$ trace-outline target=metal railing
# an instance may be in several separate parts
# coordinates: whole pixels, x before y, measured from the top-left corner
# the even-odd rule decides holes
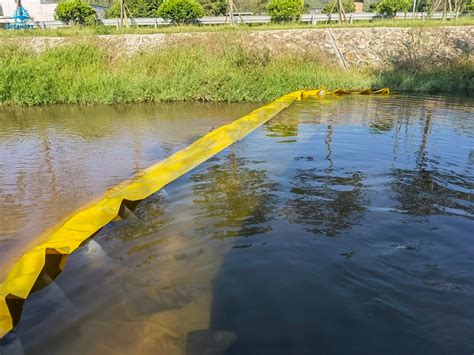
[[[130,18],[128,23],[132,26],[146,26],[158,28],[160,26],[168,26],[172,23],[162,18]],[[319,22],[338,21],[338,14],[322,14],[312,13],[310,14],[303,14],[300,19],[302,23],[310,23],[315,25]],[[235,16],[235,21],[239,24],[264,24],[272,22],[270,16],[264,15],[246,15]],[[349,22],[365,20],[383,19],[381,15],[374,13],[350,13],[345,15]],[[229,18],[225,16],[215,16],[211,17],[204,17],[198,20],[199,25],[222,25],[229,24]],[[68,27],[62,21],[34,21],[38,28],[55,28]],[[429,14],[425,12],[419,12],[415,13],[397,13],[396,18],[401,19],[425,19],[429,17]],[[120,26],[120,19],[102,19],[101,21],[104,26]],[[10,17],[4,17],[0,19],[0,24],[6,24],[15,21]],[[441,19],[444,13],[435,13],[430,17],[434,19]],[[448,14],[448,18],[452,18],[455,16]]]

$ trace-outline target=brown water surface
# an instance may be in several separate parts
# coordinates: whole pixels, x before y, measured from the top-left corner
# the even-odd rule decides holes
[[[17,256],[32,244],[37,243],[39,235],[62,220],[84,204],[101,195],[104,191],[207,133],[212,128],[229,122],[245,114],[256,106],[251,104],[192,104],[188,103],[172,104],[161,103],[157,104],[145,104],[85,107],[77,106],[55,106],[40,108],[0,107],[0,276]]]

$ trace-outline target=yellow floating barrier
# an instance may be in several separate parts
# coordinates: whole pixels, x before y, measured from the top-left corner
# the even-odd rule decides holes
[[[66,222],[53,230],[45,241],[23,254],[8,272],[0,285],[0,339],[13,329],[20,319],[24,301],[31,293],[43,287],[56,278],[64,268],[68,256],[106,225],[118,217],[125,216],[127,210],[133,210],[138,202],[155,193],[168,184],[244,137],[269,120],[294,102],[306,98],[328,95],[361,94],[389,94],[389,89],[356,91],[348,91],[340,89],[331,92],[322,88],[314,90],[299,90],[283,96],[269,104],[255,110],[231,123],[218,128],[207,134],[190,145],[148,168],[134,177],[108,190],[102,197],[73,214]]]

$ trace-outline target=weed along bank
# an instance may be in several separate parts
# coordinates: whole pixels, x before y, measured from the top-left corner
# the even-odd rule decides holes
[[[103,25],[90,4],[75,0],[61,1],[54,15],[69,27],[62,29],[31,29],[32,17],[0,31],[0,284],[0,354],[94,354],[345,354],[464,354],[474,350],[474,288],[472,234],[474,220],[472,147],[474,142],[474,27],[466,13],[469,3],[439,2],[427,10],[414,3],[380,1],[371,7],[385,17],[364,27],[352,25],[353,1],[307,4],[315,17],[319,5],[324,16],[336,16],[338,24],[302,24],[306,9],[301,1],[273,0],[266,4],[184,0],[107,2],[104,16],[117,20],[117,29]],[[133,28],[133,19],[162,19],[169,27]],[[397,20],[397,13],[414,10],[429,13],[429,19]],[[217,20],[223,16],[229,25],[206,26],[198,21],[213,16]],[[253,16],[268,16],[272,25],[242,24]],[[444,7],[441,20],[434,15]]]
[[[472,26],[417,28],[377,28],[261,31],[248,32],[186,33],[142,35],[107,35],[78,37],[4,38],[1,62],[2,99],[3,104],[38,105],[62,103],[113,103],[155,101],[259,102],[274,99],[294,89],[324,86],[333,89],[340,87],[351,89],[388,86],[406,92],[435,92],[472,91],[473,61],[471,51],[474,30]]]

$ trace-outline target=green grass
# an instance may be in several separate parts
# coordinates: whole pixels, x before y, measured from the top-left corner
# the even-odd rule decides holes
[[[394,91],[407,92],[430,93],[455,93],[473,97],[474,91],[474,67],[472,61],[462,61],[454,64],[436,68],[430,68],[426,70],[417,71],[407,70],[403,70],[396,68],[379,73],[375,82],[382,86],[388,86]]]
[[[407,19],[380,19],[368,21],[356,21],[352,24],[335,22],[329,23],[320,22],[315,26],[308,24],[298,23],[241,25],[234,27],[223,25],[219,25],[213,26],[209,25],[203,26],[192,25],[174,26],[165,26],[156,28],[148,27],[133,27],[118,29],[114,27],[97,26],[95,27],[74,27],[54,29],[41,29],[9,31],[4,29],[0,29],[0,37],[18,37],[41,36],[56,37],[93,36],[103,34],[142,34],[165,33],[198,32],[230,32],[264,30],[301,29],[328,28],[345,28],[349,27],[353,28],[372,27],[428,27],[451,26],[461,26],[474,25],[474,16],[463,16],[456,20],[450,20],[446,21],[438,20],[417,20],[409,19],[409,14]],[[334,19],[338,16],[334,14]]]
[[[389,86],[399,90],[424,91],[474,90],[472,62],[452,63],[439,67],[413,68],[401,62],[383,72],[378,72],[368,69],[353,69],[346,71],[322,58],[306,55],[281,54],[277,56],[264,52],[243,48],[240,42],[233,40],[234,36],[224,34],[211,43],[204,44],[196,42],[172,46],[165,51],[159,50],[122,57],[113,56],[104,46],[100,47],[92,41],[85,44],[73,44],[54,48],[42,53],[38,53],[12,46],[0,47],[0,102],[4,104],[39,105],[66,103],[92,104],[155,101],[175,101],[252,102],[268,101],[293,90],[323,86],[330,88],[342,87],[349,89]]]

